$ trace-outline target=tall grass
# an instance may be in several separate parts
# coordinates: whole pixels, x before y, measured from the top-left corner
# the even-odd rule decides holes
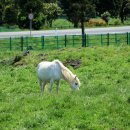
[[[129,130],[130,126],[130,59],[130,47],[123,46],[115,47],[111,46],[109,47],[74,48],[58,50],[48,51],[47,50],[41,51],[31,51],[29,55],[24,57],[20,62],[13,65],[8,64],[8,62],[5,64],[1,61],[8,61],[17,55],[22,52],[9,52],[11,51],[4,52],[0,52],[0,130],[41,130],[45,129],[50,130],[59,130],[63,129],[67,130],[72,129],[81,130]],[[51,61],[54,59],[58,59],[62,61],[68,68],[78,76],[81,82],[81,87],[79,91],[71,91],[70,87],[66,82],[62,80],[60,84],[60,89],[58,94],[56,94],[56,88],[54,84],[52,93],[48,93],[48,86],[46,86],[45,93],[41,94],[36,74],[36,65],[41,61],[46,60]],[[75,69],[66,62],[72,60],[78,60],[80,59],[82,63],[79,68]]]

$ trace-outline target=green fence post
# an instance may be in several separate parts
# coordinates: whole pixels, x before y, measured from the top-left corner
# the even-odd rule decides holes
[[[115,41],[116,45],[118,42],[117,38],[117,34],[115,32]]]
[[[87,37],[86,42],[87,40],[86,45],[89,46],[89,35],[86,35],[86,39]]]
[[[101,33],[101,45],[103,45],[103,35]]]
[[[58,41],[58,35],[56,36],[57,40],[57,50],[59,48]]]
[[[23,37],[21,37],[21,51],[23,51]]]
[[[127,31],[127,46],[129,43],[129,33]]]
[[[84,36],[84,42],[86,48],[86,33]]]
[[[130,44],[130,32],[129,34],[129,46]]]
[[[65,34],[65,48],[67,44],[67,36]]]
[[[44,36],[40,37],[42,38],[42,49],[44,49]]]
[[[10,50],[12,50],[12,40],[10,36]]]
[[[74,36],[73,34],[72,38],[73,36],[73,48],[74,46],[74,41],[75,43]]]
[[[28,50],[28,37],[26,37],[26,47]]]
[[[84,44],[84,35],[82,33],[82,47],[86,46]]]
[[[109,46],[109,32],[107,35],[107,46]]]

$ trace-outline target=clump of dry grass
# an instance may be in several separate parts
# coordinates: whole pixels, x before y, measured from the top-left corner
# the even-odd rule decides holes
[[[87,26],[91,26],[89,27],[98,26],[104,26],[108,24],[102,19],[98,19],[92,18],[87,22],[84,24]]]

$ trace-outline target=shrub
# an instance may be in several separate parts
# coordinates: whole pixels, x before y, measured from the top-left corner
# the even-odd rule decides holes
[[[87,26],[85,25],[90,26],[105,26],[106,24],[106,22],[102,19],[95,19],[93,18],[91,19],[84,25]]]
[[[43,13],[39,13],[36,17],[36,14],[34,20],[33,18],[33,23],[32,24],[34,29],[38,30],[39,29],[45,24],[45,17]]]
[[[37,30],[41,28],[44,24],[45,22],[45,18],[43,14],[42,13],[38,13],[40,14],[34,15],[34,18],[32,22],[32,27],[33,29],[37,29]],[[27,15],[25,15],[22,11],[20,15],[19,13],[18,21],[18,24],[20,28],[29,28],[29,20]]]
[[[101,15],[101,17],[108,25],[109,17],[111,16],[109,12],[107,11],[105,12]]]
[[[20,13],[18,17],[18,26],[21,28],[29,28],[29,20],[28,20],[26,15],[25,17],[23,13]]]
[[[3,14],[2,7],[2,3],[0,3],[0,25],[2,25],[3,21],[1,20],[3,20],[2,16]]]
[[[109,24],[112,25],[121,25],[121,23],[120,19],[116,18],[118,19],[110,19]]]
[[[10,6],[6,6],[4,15],[4,19],[5,23],[10,24],[16,24],[17,22],[17,11],[14,7],[13,5],[8,5]]]

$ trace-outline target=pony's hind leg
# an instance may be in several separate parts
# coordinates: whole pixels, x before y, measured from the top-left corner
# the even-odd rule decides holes
[[[56,85],[56,90],[58,94],[59,86],[59,79],[56,83],[57,87]]]
[[[39,81],[41,93],[43,90],[43,83],[40,79]]]
[[[50,81],[50,93],[52,90],[53,82],[54,82],[52,78]]]

